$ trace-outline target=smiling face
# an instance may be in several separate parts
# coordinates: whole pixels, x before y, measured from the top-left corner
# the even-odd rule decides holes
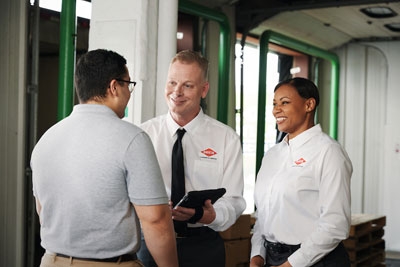
[[[209,88],[209,84],[205,79],[200,66],[195,62],[191,63],[187,63],[179,61],[175,61],[170,66],[165,91],[165,96],[169,110],[173,118],[180,126],[184,126],[194,118],[196,117],[200,110],[200,104],[201,98],[205,98]]]
[[[293,138],[304,131],[314,126],[314,121],[315,105],[316,103],[314,98],[310,98],[306,99],[300,96],[298,92],[295,87],[289,84],[284,84],[277,89],[276,89],[273,102],[273,114],[276,119],[279,131],[287,133],[289,139]]]

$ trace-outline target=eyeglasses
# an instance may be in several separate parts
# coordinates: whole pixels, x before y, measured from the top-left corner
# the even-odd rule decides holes
[[[131,94],[132,93],[135,87],[136,83],[135,81],[129,81],[121,79],[116,79],[117,81],[124,82],[128,83],[128,87]]]

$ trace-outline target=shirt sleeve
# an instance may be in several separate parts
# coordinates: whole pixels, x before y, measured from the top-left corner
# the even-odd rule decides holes
[[[125,154],[124,162],[127,170],[127,187],[131,203],[139,205],[149,205],[168,204],[168,199],[164,183],[161,172],[151,140],[145,132],[142,132],[133,139]]]
[[[241,145],[238,137],[234,135],[234,138],[227,139],[224,152],[223,169],[223,175],[221,187],[226,188],[227,193],[214,204],[214,208],[216,212],[216,218],[211,224],[207,225],[215,231],[223,231],[227,229],[236,222],[237,218],[242,214],[246,207],[246,203],[243,197],[244,180],[243,177],[243,162]]]
[[[262,256],[260,257],[264,258],[264,264],[266,261],[265,257],[266,253],[266,250],[264,246],[264,241],[265,239],[263,235],[262,236],[262,231],[260,230],[261,226],[261,224],[259,220],[256,220],[255,224],[253,228],[253,235],[251,239],[251,250],[250,259],[254,257],[255,256]]]
[[[320,216],[316,230],[301,244],[301,248],[291,255],[288,259],[293,267],[304,266],[311,266],[335,248],[340,242],[348,237],[351,221],[350,179],[352,174],[352,164],[346,153],[337,142],[329,145],[321,150],[320,161],[316,169],[316,177],[320,177],[319,192],[319,203]]]

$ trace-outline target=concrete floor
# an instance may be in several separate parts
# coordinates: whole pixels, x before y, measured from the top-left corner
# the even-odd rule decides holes
[[[400,259],[386,259],[386,267],[400,267]]]
[[[393,252],[387,251],[385,252],[386,256],[386,267],[400,267],[400,253],[398,252]]]

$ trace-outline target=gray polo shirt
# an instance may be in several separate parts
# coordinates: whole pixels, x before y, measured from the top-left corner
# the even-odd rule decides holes
[[[75,106],[71,115],[50,128],[41,138],[34,149],[31,159],[31,165],[33,173],[33,189],[35,197],[39,199],[42,206],[41,215],[41,245],[47,250],[77,257],[96,258],[106,258],[137,251],[140,244],[140,225],[132,204],[143,205],[168,204],[168,199],[152,143],[146,133],[134,125],[118,118],[112,110],[103,105],[84,104]]]

